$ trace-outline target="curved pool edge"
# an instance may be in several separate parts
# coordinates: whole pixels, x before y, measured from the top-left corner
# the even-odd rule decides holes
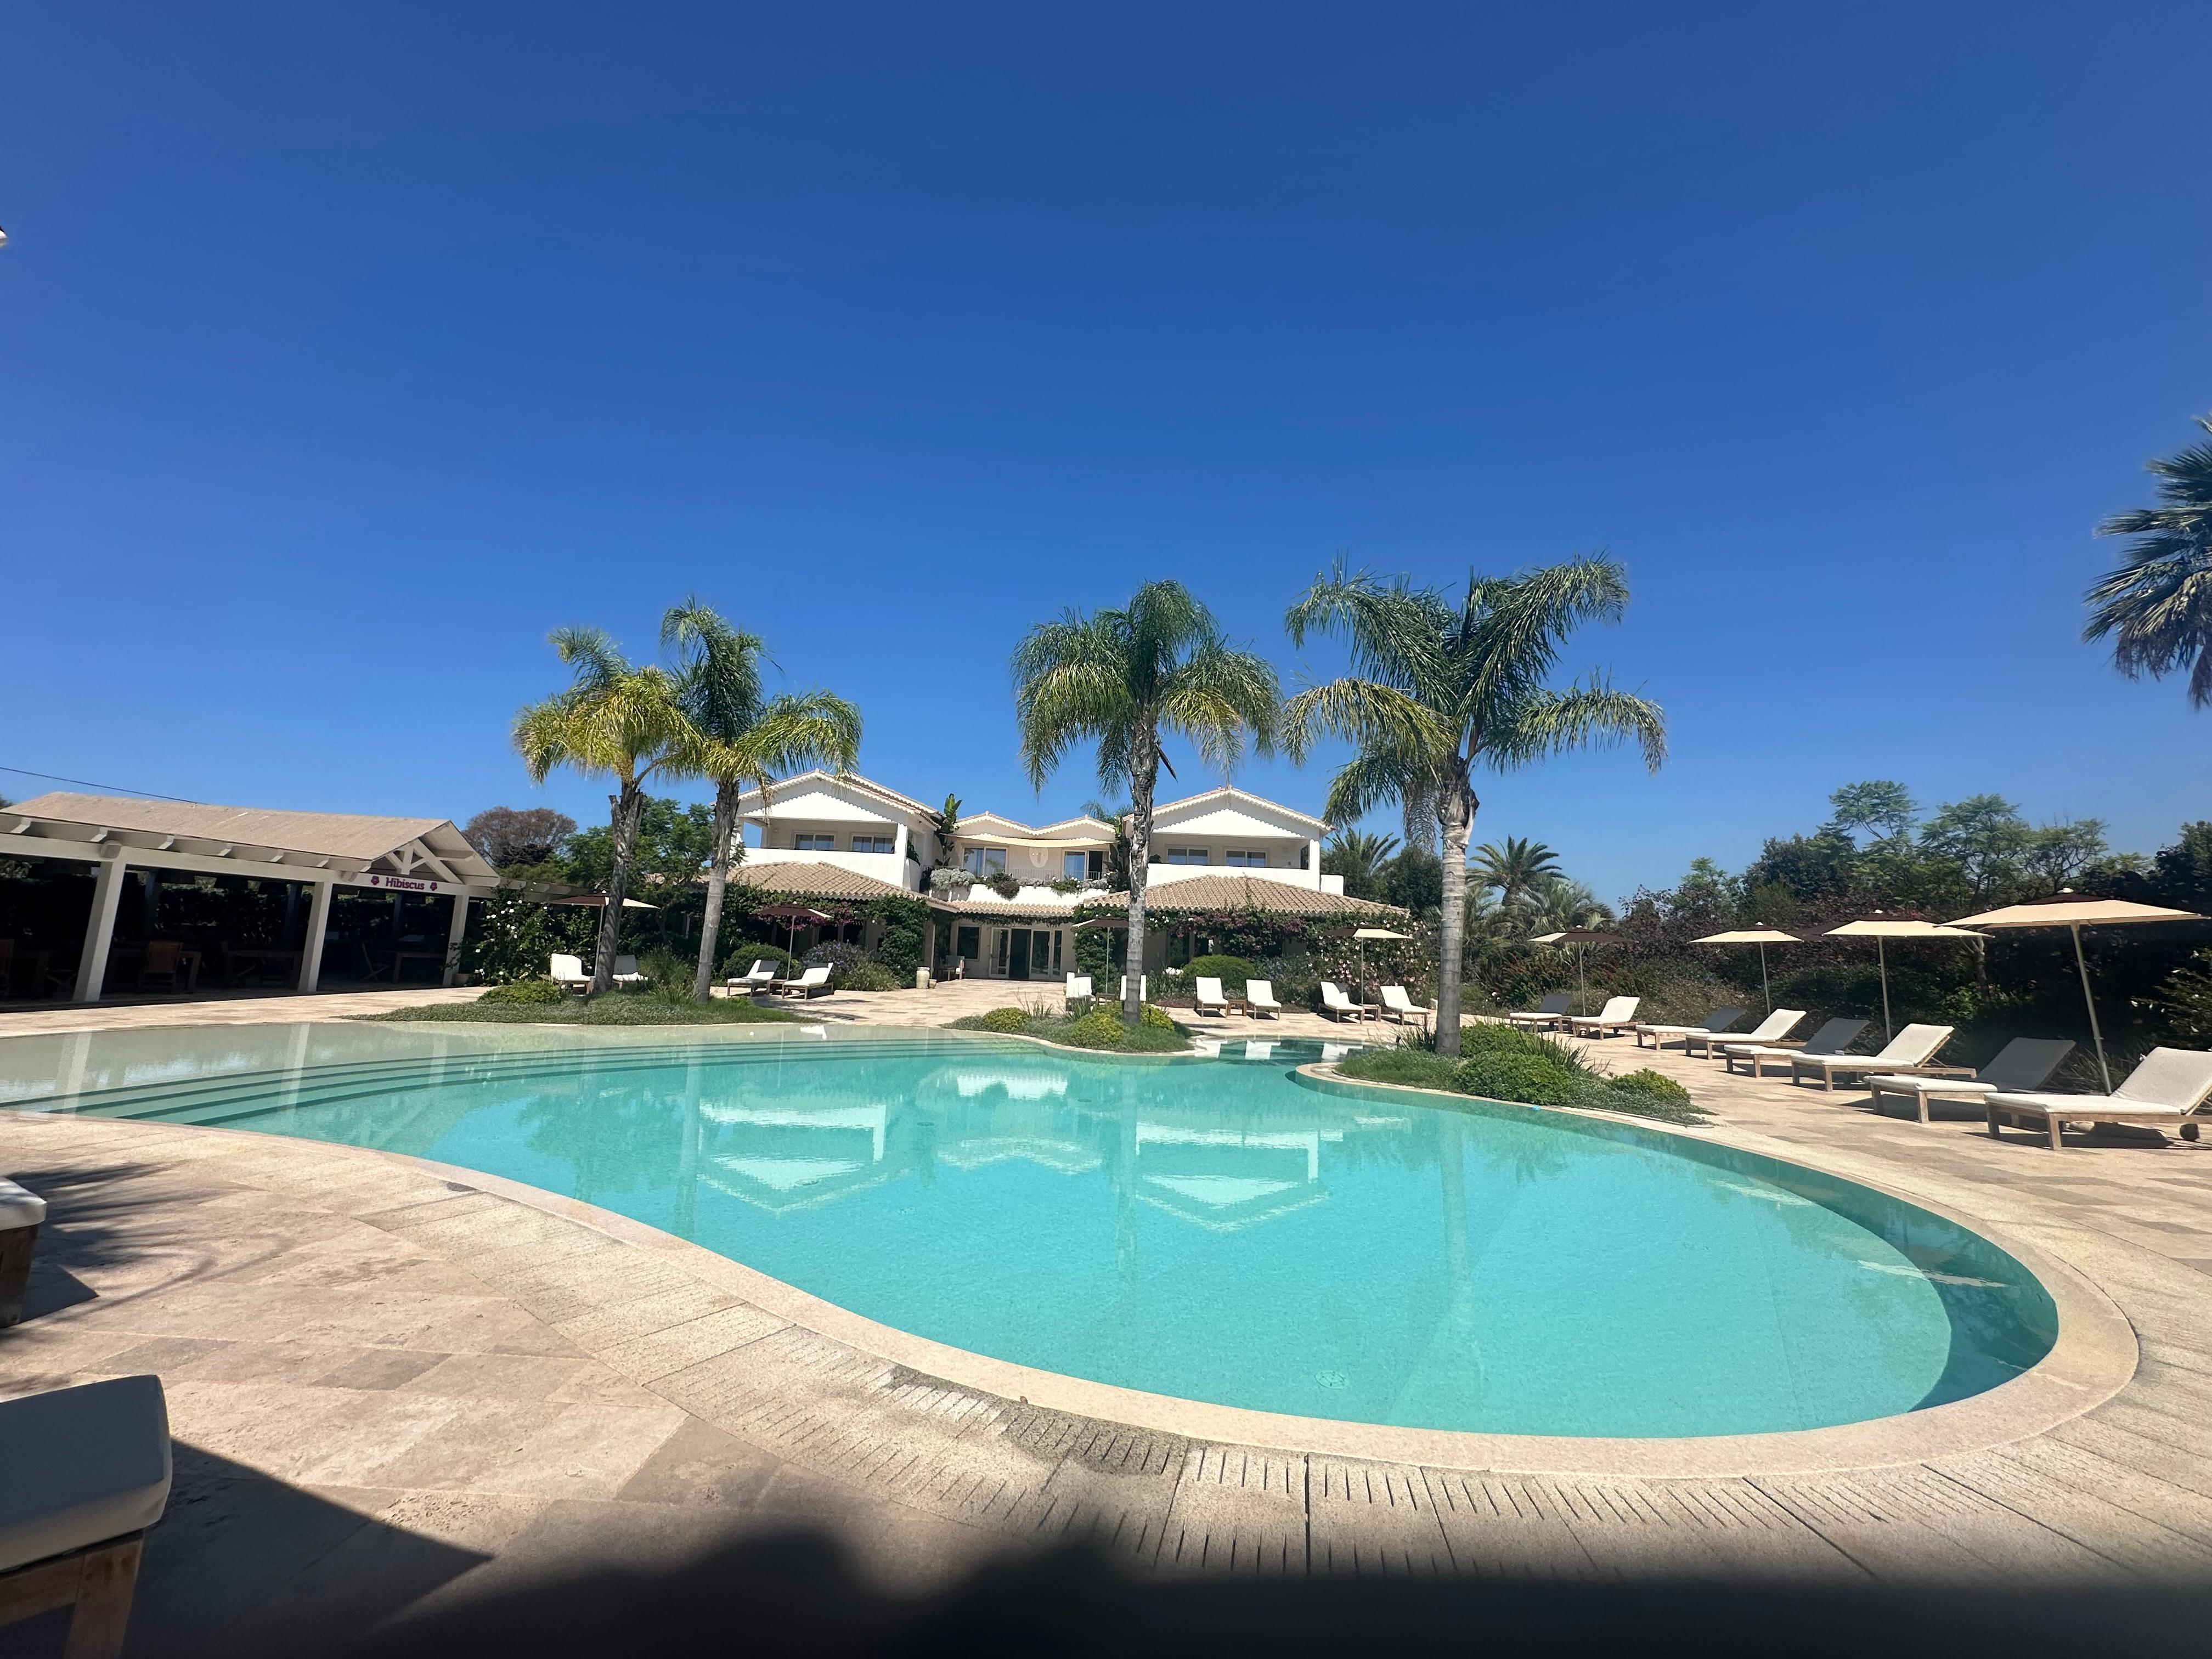
[[[1845,1173],[1796,1152],[1787,1158],[1711,1128],[1569,1108],[1544,1108],[1485,1101],[1474,1103],[1509,1113],[1571,1117],[1662,1137],[1723,1147],[1858,1187],[1925,1212],[1977,1235],[2016,1261],[2049,1295],[2057,1315],[2057,1334],[2049,1352],[2029,1370],[1973,1396],[1904,1413],[1827,1428],[1725,1437],[1650,1440],[1496,1436],[1441,1431],[1455,1439],[1534,1447],[1604,1447],[1606,1463],[1546,1463],[1543,1472],[1702,1476],[1816,1473],[1923,1462],[2029,1439],[2072,1420],[2118,1395],[2135,1377],[2142,1356],[2134,1328],[2118,1305],[2086,1275],[2002,1224],[1859,1173]],[[1293,1080],[1326,1093],[1382,1099],[1410,1099],[1434,1109],[1465,1109],[1469,1098],[1411,1086],[1342,1078],[1330,1063],[1296,1066]],[[1681,1450],[1694,1467],[1655,1468],[1637,1454],[1640,1447]],[[1726,1449],[1719,1463],[1695,1455],[1698,1448]],[[1529,1464],[1485,1463],[1482,1467],[1535,1474]]]
[[[1802,1167],[1872,1188],[1966,1226],[2014,1255],[2045,1286],[2059,1310],[2059,1335],[2050,1353],[2030,1371],[1970,1399],[1899,1415],[1829,1428],[1730,1436],[1641,1438],[1528,1436],[1402,1427],[1278,1413],[1152,1394],[1018,1364],[927,1339],[865,1317],[709,1249],[622,1214],[513,1180],[407,1154],[318,1143],[330,1151],[392,1160],[591,1229],[655,1256],[784,1322],[931,1380],[1019,1404],[1186,1438],[1302,1454],[1516,1474],[1668,1479],[1711,1479],[1814,1474],[1915,1464],[2031,1438],[2082,1414],[2118,1394],[2135,1375],[2139,1351],[2132,1328],[2112,1301],[2074,1269],[1981,1222],[1856,1178]]]

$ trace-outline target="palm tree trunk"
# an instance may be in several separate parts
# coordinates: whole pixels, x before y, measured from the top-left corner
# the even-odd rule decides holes
[[[592,994],[604,994],[611,988],[614,960],[617,950],[623,908],[644,802],[644,792],[639,785],[626,781],[614,800],[611,826],[611,873],[599,936],[592,985]]]
[[[1132,806],[1130,816],[1129,902],[1125,991],[1121,1002],[1124,1019],[1133,1022],[1139,1018],[1146,926],[1146,911],[1150,839],[1159,756],[1157,730],[1149,726],[1138,732],[1130,773]]]
[[[1442,834],[1442,894],[1435,1044],[1437,1054],[1456,1057],[1461,1052],[1462,977],[1465,927],[1466,850],[1473,825],[1472,793],[1462,787],[1446,788],[1438,802],[1437,817]]]
[[[727,884],[738,788],[734,781],[718,785],[714,806],[712,854],[707,883],[706,908],[702,924],[701,943],[694,988],[694,1001],[700,1003],[708,1002],[716,964],[720,927]]]

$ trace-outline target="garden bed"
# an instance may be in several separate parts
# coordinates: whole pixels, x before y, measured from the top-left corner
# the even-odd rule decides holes
[[[1654,1071],[1640,1070],[1615,1077],[1599,1071],[1570,1048],[1540,1035],[1496,1024],[1478,1023],[1462,1028],[1462,1055],[1456,1059],[1413,1045],[1362,1049],[1337,1062],[1337,1072],[1351,1079],[1413,1087],[1513,1103],[1582,1108],[1680,1123],[1700,1122],[1705,1115],[1680,1084]]]

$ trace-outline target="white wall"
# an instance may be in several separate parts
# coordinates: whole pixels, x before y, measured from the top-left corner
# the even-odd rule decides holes
[[[749,848],[740,870],[783,863],[820,863],[854,872],[909,890],[919,890],[921,866],[894,854],[857,854],[842,850],[826,852],[780,848]],[[781,833],[777,839],[788,839]]]

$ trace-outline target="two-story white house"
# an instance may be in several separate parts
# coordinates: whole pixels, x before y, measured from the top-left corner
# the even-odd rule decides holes
[[[926,898],[933,915],[926,958],[940,975],[1054,981],[1075,966],[1075,911],[1117,904],[1109,888],[1115,827],[1085,816],[1036,827],[994,811],[962,816],[950,848],[940,847],[933,809],[866,778],[814,771],[744,796],[739,805],[747,846],[739,879],[770,901],[836,913],[837,907],[898,894]],[[1177,913],[1261,912],[1328,921],[1397,915],[1385,907],[1342,896],[1342,878],[1319,871],[1326,822],[1230,786],[1156,806],[1147,882],[1149,907],[1161,915],[1146,951],[1147,972],[1165,967]],[[873,944],[862,923],[799,923],[793,938],[800,949],[829,937]],[[933,882],[928,872],[943,866],[973,879]]]

